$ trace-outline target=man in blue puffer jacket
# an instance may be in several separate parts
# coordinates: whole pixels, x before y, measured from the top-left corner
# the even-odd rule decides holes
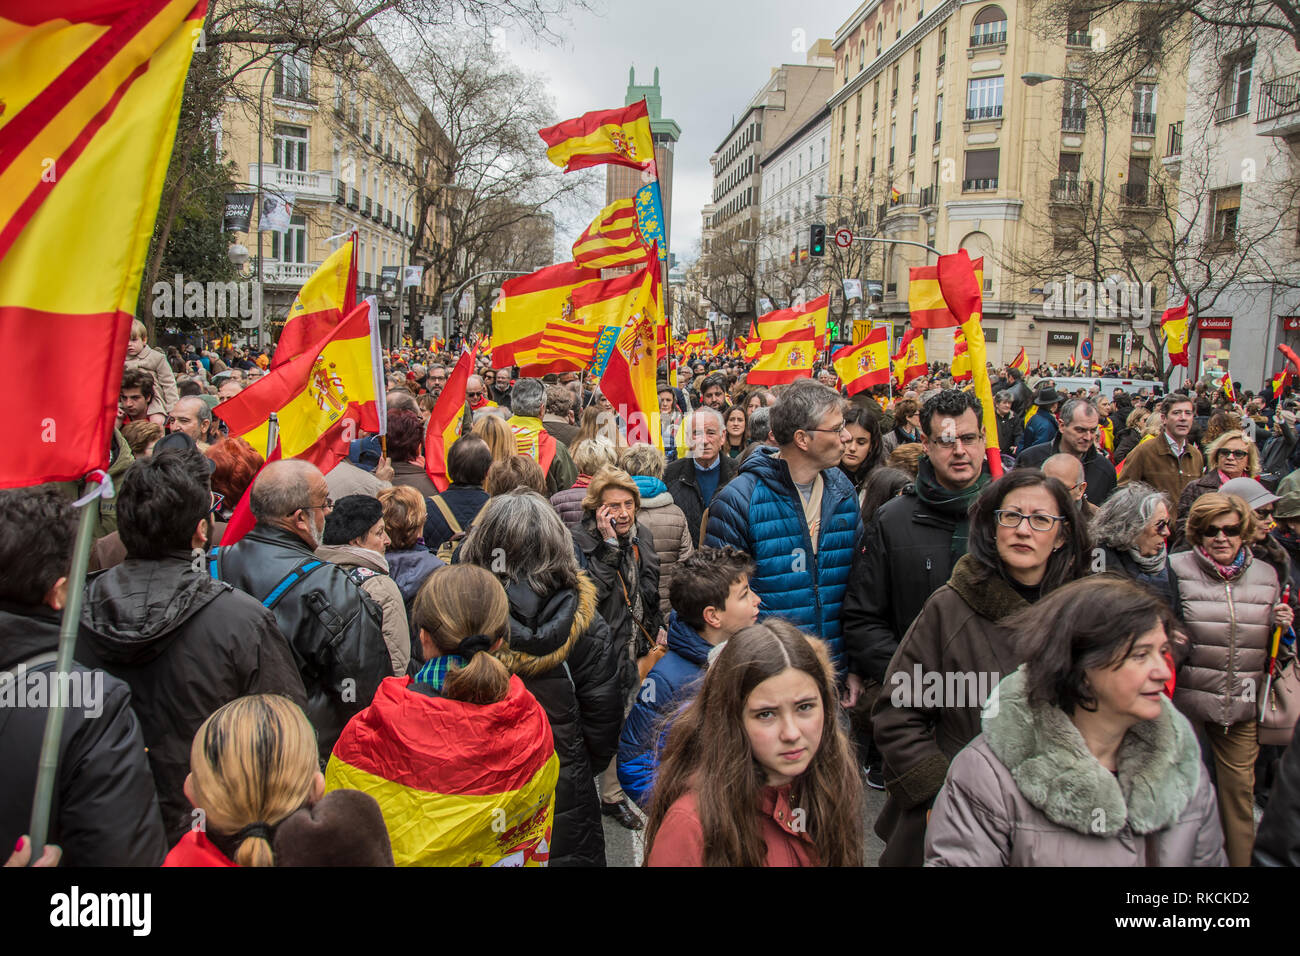
[[[861,521],[856,495],[850,482],[838,468],[847,434],[843,410],[844,401],[833,389],[811,380],[800,380],[788,386],[771,411],[770,428],[779,447],[758,447],[742,464],[739,474],[712,501],[704,544],[715,547],[730,545],[753,555],[757,570],[750,583],[763,602],[760,616],[779,615],[810,634],[826,641],[838,673],[844,673],[840,613]]]
[[[704,673],[710,651],[730,638],[735,632],[756,622],[759,611],[759,598],[749,588],[749,576],[754,570],[749,555],[731,548],[716,549],[704,547],[681,562],[669,588],[672,610],[667,625],[667,653],[654,665],[641,686],[620,734],[617,773],[624,793],[643,808],[647,806],[667,726],[665,720],[695,693],[698,678]]]

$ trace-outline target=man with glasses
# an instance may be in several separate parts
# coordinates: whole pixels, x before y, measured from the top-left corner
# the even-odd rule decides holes
[[[687,455],[667,465],[663,479],[674,502],[684,514],[694,547],[699,547],[704,516],[719,492],[735,478],[739,470],[738,461],[721,453],[725,429],[721,413],[708,406],[703,406],[686,416],[681,426],[686,431]]]
[[[1061,453],[1052,456],[1042,463],[1041,470],[1045,476],[1055,478],[1065,485],[1076,507],[1086,520],[1090,520],[1100,508],[1088,500],[1085,494],[1088,487],[1084,466],[1078,458],[1068,453]]]
[[[1094,505],[1100,505],[1116,486],[1117,478],[1114,466],[1109,459],[1097,446],[1100,423],[1099,409],[1089,402],[1081,399],[1071,399],[1061,406],[1058,417],[1059,432],[1055,438],[1023,449],[1016,460],[1016,467],[1041,468],[1047,459],[1058,454],[1068,454],[1079,460],[1085,473],[1087,499]]]
[[[369,704],[382,678],[393,675],[390,656],[382,635],[382,611],[341,568],[317,558],[313,552],[322,544],[325,518],[333,507],[325,477],[314,465],[298,459],[274,461],[264,467],[252,484],[250,503],[257,525],[235,545],[214,549],[209,565],[212,576],[252,595],[274,614],[279,629],[290,643],[306,689],[306,713],[317,732],[322,766],[348,719]]]
[[[849,691],[854,700],[865,689],[870,697],[878,693],[895,649],[930,595],[949,580],[954,563],[968,550],[968,508],[990,479],[985,470],[985,438],[982,427],[982,405],[972,393],[949,388],[928,399],[920,410],[923,452],[916,481],[878,509],[864,531],[855,553],[843,611],[844,642],[849,662]],[[868,768],[868,784],[883,790],[880,764],[874,761]]]
[[[763,600],[759,616],[778,615],[826,642],[839,675],[846,671],[841,638],[841,611],[856,539],[862,527],[855,488],[837,467],[848,439],[843,400],[834,390],[807,378],[790,384],[771,411],[770,427],[778,447],[760,446],[743,463],[736,478],[718,494],[710,508],[704,544],[710,547],[733,546],[753,556],[756,570],[750,577],[750,588]]]
[[[497,403],[489,399],[484,377],[477,375],[470,375],[466,381],[466,399],[471,409],[475,411],[489,407],[497,407]],[[491,375],[495,380],[495,371],[485,369],[484,376]]]
[[[1119,483],[1125,484],[1131,481],[1141,481],[1165,493],[1171,502],[1178,503],[1186,486],[1200,476],[1204,469],[1204,460],[1200,449],[1188,439],[1194,418],[1193,400],[1186,393],[1173,393],[1163,398],[1159,407],[1164,419],[1164,432],[1153,440],[1141,442],[1124,460]]]

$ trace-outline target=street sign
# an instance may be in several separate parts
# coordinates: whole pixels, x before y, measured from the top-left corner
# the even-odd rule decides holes
[[[1092,360],[1093,350],[1092,340],[1085,338],[1080,345],[1080,356],[1086,361]]]
[[[1122,350],[1123,360],[1126,365],[1133,350],[1134,335],[1134,331],[1130,328],[1125,330],[1123,337],[1123,343]]]
[[[836,231],[835,236],[835,241],[836,245],[842,248],[846,248],[850,247],[853,241],[853,232],[845,227]]]

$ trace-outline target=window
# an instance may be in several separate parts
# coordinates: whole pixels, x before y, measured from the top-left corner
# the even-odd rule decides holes
[[[307,230],[305,216],[291,216],[289,229],[286,233],[271,232],[272,242],[271,257],[273,261],[296,263],[306,263]]]
[[[879,55],[882,49],[883,29],[883,24],[878,23],[876,30],[876,54]]]
[[[862,107],[862,94],[860,91],[855,98],[855,131],[861,128],[861,119],[863,114]]]
[[[995,5],[991,5],[980,10],[975,16],[972,27],[970,46],[975,47],[1006,44],[1007,35],[1007,17],[1001,8]]]
[[[1087,11],[1068,13],[1066,41],[1068,46],[1091,46],[1091,39],[1089,35],[1090,16]]]
[[[307,128],[276,124],[274,131],[274,164],[282,169],[301,171],[307,171]]]
[[[899,65],[895,64],[892,69],[891,74],[891,105],[897,102],[899,91],[899,76],[900,70]]]
[[[880,81],[878,78],[873,85],[873,117],[878,111],[880,96]]]
[[[1232,57],[1225,65],[1225,79],[1219,95],[1220,107],[1216,110],[1215,119],[1220,122],[1243,115],[1249,111],[1250,91],[1253,72],[1253,47]]]
[[[913,75],[912,90],[915,94],[919,88],[921,67],[921,52],[919,46],[914,50],[913,61]]]
[[[1137,83],[1134,89],[1132,131],[1135,135],[1154,136],[1156,125],[1156,108],[1157,98],[1156,85],[1151,83]]]
[[[997,119],[1002,117],[1003,76],[991,77],[968,80],[968,95],[966,115],[967,120]]]
[[[1124,185],[1122,193],[1122,201],[1124,205],[1144,206],[1148,204],[1149,195],[1150,159],[1146,157],[1130,157],[1129,162],[1127,181]]]
[[[934,142],[938,143],[941,135],[943,111],[943,94],[937,94],[935,101],[935,108],[934,113],[935,117],[934,138]]]
[[[1241,186],[1235,186],[1213,191],[1210,196],[1211,211],[1210,224],[1211,231],[1209,243],[1213,251],[1229,251],[1234,248],[1241,198]]]
[[[989,150],[969,150],[965,152],[965,173],[962,186],[963,192],[997,190],[998,184],[999,148]]]
[[[892,167],[895,159],[896,131],[896,124],[891,124],[890,129],[889,145],[888,166]]]
[[[910,139],[909,155],[916,155],[917,143],[918,119],[918,111],[914,109],[911,114]]]
[[[865,40],[860,40],[859,45],[859,72],[861,72],[865,65]]]
[[[1086,129],[1086,117],[1087,99],[1085,87],[1080,83],[1068,82],[1064,86],[1061,127],[1063,131],[1081,132]]]
[[[937,70],[942,70],[946,60],[947,32],[946,27],[939,31],[937,65]]]
[[[295,99],[308,99],[310,64],[296,55],[281,55],[276,64],[275,71],[274,95]]]

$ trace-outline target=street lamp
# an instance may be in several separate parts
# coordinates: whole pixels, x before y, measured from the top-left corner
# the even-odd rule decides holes
[[[1101,97],[1096,95],[1092,89],[1085,81],[1075,78],[1067,78],[1043,73],[1029,72],[1021,75],[1021,80],[1031,87],[1052,81],[1070,82],[1078,84],[1096,103],[1102,119],[1102,146],[1096,220],[1093,239],[1094,294],[1102,285],[1100,254],[1101,229],[1105,192],[1107,187],[1106,172],[1108,122]],[[1092,350],[1092,356],[1096,357],[1096,309],[1094,296],[1094,306],[1090,313],[1088,337]],[[1094,357],[1088,359],[1090,373]]]

